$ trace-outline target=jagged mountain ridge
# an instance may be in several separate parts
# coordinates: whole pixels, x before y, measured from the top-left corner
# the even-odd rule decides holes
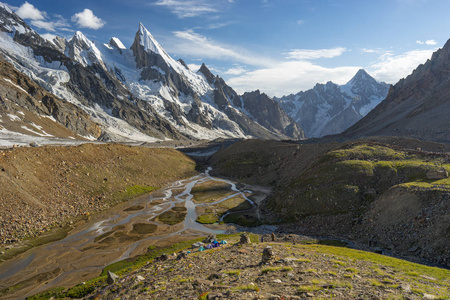
[[[203,75],[208,82],[215,88],[214,93],[214,101],[219,107],[223,111],[233,120],[239,124],[243,128],[245,133],[250,133],[256,129],[252,124],[256,123],[261,125],[268,130],[295,139],[305,139],[304,132],[296,122],[290,118],[277,102],[258,90],[250,93],[244,93],[241,97],[229,86],[225,82],[221,77],[213,75],[206,65],[202,64],[201,68],[199,69],[198,73]],[[236,115],[236,109],[241,113]]]
[[[330,81],[325,84],[317,84],[313,89],[273,99],[279,102],[288,115],[296,121],[305,132],[307,137],[319,137],[332,134],[340,133],[358,121],[385,98],[388,92],[389,85],[383,82],[378,82],[373,78],[364,70],[360,69],[348,83],[340,86]]]
[[[380,135],[403,136],[435,141],[450,142],[450,120],[449,116],[450,108],[450,40],[448,40],[444,47],[434,52],[430,60],[420,65],[408,76],[400,81],[391,88],[385,100],[361,120],[343,133],[343,137],[355,137]]]
[[[107,45],[87,39],[81,32],[77,32],[69,41],[62,38],[57,38],[50,42],[42,38],[3,3],[0,8],[1,51],[6,60],[50,92],[59,97],[78,106],[88,113],[94,121],[102,125],[102,140],[132,140],[151,141],[157,139],[203,138],[210,139],[220,137],[253,137],[269,139],[302,138],[301,129],[291,120],[293,124],[286,124],[297,130],[264,126],[233,103],[223,106],[214,95],[221,93],[215,85],[210,83],[200,74],[195,74],[182,63],[171,58],[141,23],[131,49],[126,49],[118,38],[112,38]],[[228,87],[226,98],[232,89]]]

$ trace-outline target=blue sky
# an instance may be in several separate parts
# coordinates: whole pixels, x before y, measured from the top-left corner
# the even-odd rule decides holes
[[[47,36],[56,35],[70,38],[78,29],[91,39],[107,43],[112,36],[118,37],[129,48],[141,21],[173,58],[182,58],[195,71],[203,61],[214,73],[218,74],[240,93],[258,89],[272,96],[279,96],[312,88],[315,84],[330,81],[341,84],[346,82],[362,67],[378,80],[393,83],[406,76],[416,67],[430,58],[432,52],[443,46],[450,37],[450,0],[185,0],[76,0],[42,0],[16,1],[10,0],[5,2],[10,5],[38,32]]]

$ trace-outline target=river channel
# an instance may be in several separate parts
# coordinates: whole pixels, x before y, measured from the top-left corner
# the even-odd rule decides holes
[[[235,183],[222,179],[211,177],[208,168],[206,172],[193,177],[175,182],[171,185],[154,193],[136,198],[92,217],[90,221],[72,230],[66,238],[55,242],[34,248],[10,260],[0,264],[0,290],[17,285],[17,290],[3,297],[7,299],[23,299],[28,296],[56,287],[70,287],[99,275],[104,267],[114,262],[138,255],[146,253],[149,246],[165,247],[177,242],[211,234],[218,234],[236,231],[238,226],[230,225],[212,225],[208,227],[197,222],[197,207],[201,206],[218,204],[234,197],[240,197],[249,202],[254,209],[256,204],[248,198],[253,191],[237,189]],[[197,203],[193,201],[193,195],[191,191],[194,186],[209,182],[221,182],[230,184],[230,190],[226,197],[219,198],[209,203]],[[185,217],[183,221],[177,224],[171,225],[160,221],[158,217],[168,211],[185,211]]]

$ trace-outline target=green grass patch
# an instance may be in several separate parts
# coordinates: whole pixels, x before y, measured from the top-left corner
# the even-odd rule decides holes
[[[240,197],[234,197],[222,202],[216,205],[220,208],[225,211],[231,212],[243,210],[247,210],[252,208],[252,206],[248,201],[243,198],[239,196]]]
[[[217,201],[231,195],[236,192],[231,190],[231,185],[225,182],[219,181],[210,181],[195,185],[190,192],[194,195],[193,201],[196,203],[209,203]]]
[[[315,285],[304,285],[300,287],[299,287],[297,291],[300,293],[309,292],[314,292],[319,291],[324,289],[323,287]]]
[[[254,213],[231,213],[224,218],[224,222],[228,223],[232,223],[247,227],[251,227],[260,225],[261,223],[260,221]]]
[[[113,199],[119,202],[126,201],[133,199],[141,195],[154,191],[158,188],[156,187],[150,186],[136,185],[135,185],[127,187],[124,191],[117,192],[112,195]]]
[[[158,216],[158,220],[163,223],[169,225],[173,225],[181,223],[185,218],[187,213],[186,213],[186,209],[183,207],[185,210],[179,210],[183,208],[179,207],[181,208],[177,208],[177,210],[170,210],[166,211]]]
[[[225,271],[221,271],[224,273],[231,276],[239,276],[241,272],[240,270],[223,270]]]
[[[212,213],[206,213],[208,214],[204,214],[197,217],[196,222],[203,224],[213,224],[220,221],[219,217],[216,214]]]
[[[247,284],[249,285],[245,285],[239,286],[234,288],[235,291],[257,291],[255,292],[259,291],[259,287],[255,284]]]
[[[261,270],[262,275],[263,274],[266,274],[272,272],[280,271],[283,268],[279,267],[267,267]]]
[[[145,223],[135,223],[134,225],[133,223],[133,228],[131,232],[131,233],[140,234],[150,234],[155,232],[157,228],[157,225],[153,224]]]

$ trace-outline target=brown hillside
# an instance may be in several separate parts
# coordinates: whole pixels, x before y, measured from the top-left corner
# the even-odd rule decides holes
[[[185,155],[173,149],[156,149],[110,144],[99,145],[85,144],[80,146],[66,147],[49,146],[36,148],[17,148],[0,151],[0,243],[6,243],[39,234],[53,226],[61,224],[72,218],[102,210],[121,201],[127,200],[181,178],[195,174],[195,163]]]

